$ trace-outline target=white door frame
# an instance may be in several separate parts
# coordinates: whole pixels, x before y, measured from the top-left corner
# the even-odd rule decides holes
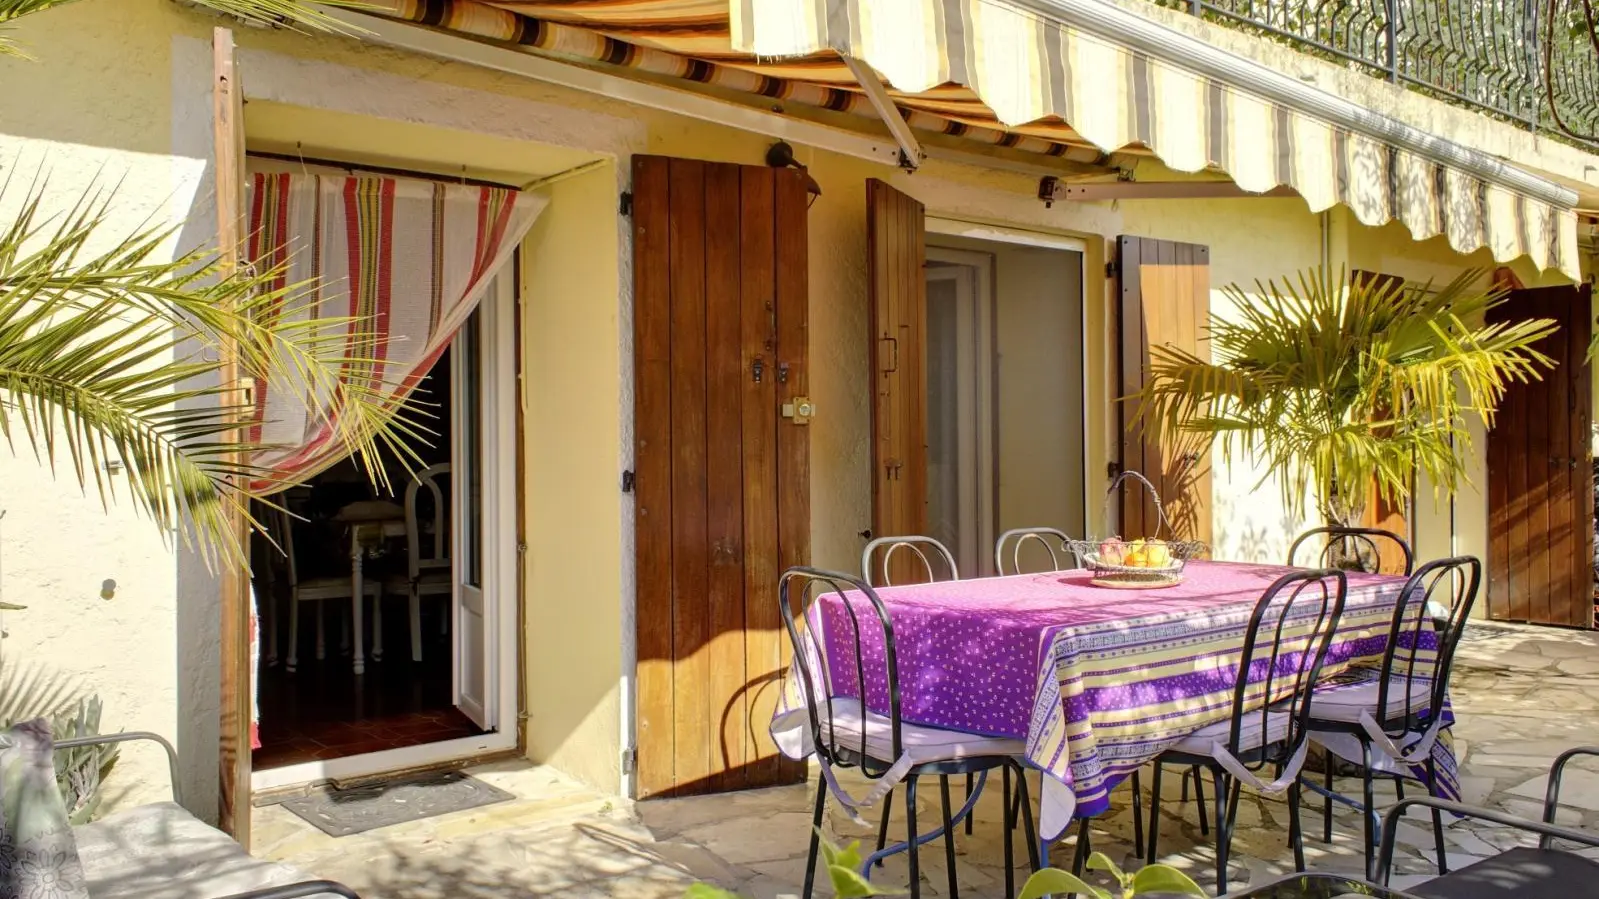
[[[514,328],[516,289],[513,266],[507,265],[487,288],[481,302],[482,345],[485,374],[483,437],[487,458],[483,465],[484,588],[496,592],[495,615],[498,624],[486,648],[493,677],[496,730],[485,734],[251,772],[251,791],[260,791],[416,768],[515,749],[518,743],[519,615],[522,594],[516,577],[518,533],[515,514],[518,485],[515,470],[517,387]],[[368,670],[367,677],[382,676],[380,671]]]

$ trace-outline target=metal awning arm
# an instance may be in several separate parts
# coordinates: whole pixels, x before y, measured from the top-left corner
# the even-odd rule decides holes
[[[844,62],[857,81],[900,149],[900,166],[908,171],[914,171],[921,165],[925,155],[918,140],[889,95],[883,82],[872,68],[864,62],[854,57],[843,56]]]

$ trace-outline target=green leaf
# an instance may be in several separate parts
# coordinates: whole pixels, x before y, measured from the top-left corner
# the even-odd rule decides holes
[[[875,887],[859,873],[858,868],[839,865],[829,865],[827,869],[830,880],[833,886],[836,899],[859,899],[888,894]]]
[[[1093,899],[1114,899],[1109,892],[1088,884],[1070,873],[1058,869],[1048,868],[1036,872],[1027,879],[1022,888],[1019,899],[1041,899],[1045,896],[1064,896],[1068,894],[1075,894]]]
[[[705,883],[695,883],[685,891],[684,899],[742,899],[737,894]]]
[[[1142,895],[1156,893],[1183,894],[1207,899],[1208,894],[1183,872],[1169,866],[1155,864],[1145,866],[1132,876],[1132,884],[1134,895]]]

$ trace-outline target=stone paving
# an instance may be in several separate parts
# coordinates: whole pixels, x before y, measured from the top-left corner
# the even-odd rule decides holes
[[[754,899],[799,895],[803,878],[811,793],[800,787],[635,804],[582,787],[549,769],[518,762],[472,768],[472,773],[518,796],[518,800],[338,839],[325,836],[278,806],[256,809],[256,854],[293,863],[316,876],[341,880],[371,899],[493,899],[534,896],[676,899],[694,881],[710,882]],[[1466,801],[1536,818],[1541,810],[1545,770],[1556,753],[1573,745],[1599,743],[1599,634],[1517,626],[1473,625],[1460,647],[1455,675],[1456,740]],[[1285,804],[1244,793],[1229,874],[1232,889],[1292,871]],[[956,840],[960,895],[980,899],[1004,897],[1001,810],[996,798],[987,795],[977,808],[975,835]],[[1160,843],[1162,861],[1183,868],[1208,888],[1213,886],[1213,842],[1199,834],[1194,804],[1178,802],[1178,777],[1170,769],[1165,780]],[[1331,845],[1320,842],[1320,799],[1306,794],[1307,861],[1311,868],[1357,873],[1362,869],[1360,818],[1339,806]],[[1588,760],[1567,771],[1561,822],[1599,829],[1599,760]],[[1529,839],[1474,822],[1449,820],[1445,835],[1452,867]],[[1430,822],[1417,818],[1400,826],[1396,886],[1423,881],[1434,865]],[[1122,788],[1111,813],[1093,822],[1093,847],[1132,864],[1129,791]],[[942,840],[922,851],[924,897],[948,894]],[[905,888],[907,869],[901,856],[873,878],[888,888]],[[826,827],[841,839],[872,838],[867,829],[830,814]],[[919,820],[934,820],[939,794],[929,787],[920,797]],[[1052,855],[1056,865],[1070,864],[1073,840],[1069,837]],[[1344,779],[1339,790],[1358,795],[1358,780]],[[1393,787],[1379,785],[1379,797],[1391,803]],[[903,818],[896,813],[895,830],[903,834]]]

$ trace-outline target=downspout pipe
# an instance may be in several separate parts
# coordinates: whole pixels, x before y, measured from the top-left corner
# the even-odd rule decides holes
[[[1330,123],[1392,145],[1560,208],[1572,208],[1579,202],[1577,193],[1552,181],[1507,164],[1494,157],[1414,127],[1121,8],[1105,0],[1009,0],[1016,5],[1084,33],[1251,92],[1269,100],[1316,116]]]

